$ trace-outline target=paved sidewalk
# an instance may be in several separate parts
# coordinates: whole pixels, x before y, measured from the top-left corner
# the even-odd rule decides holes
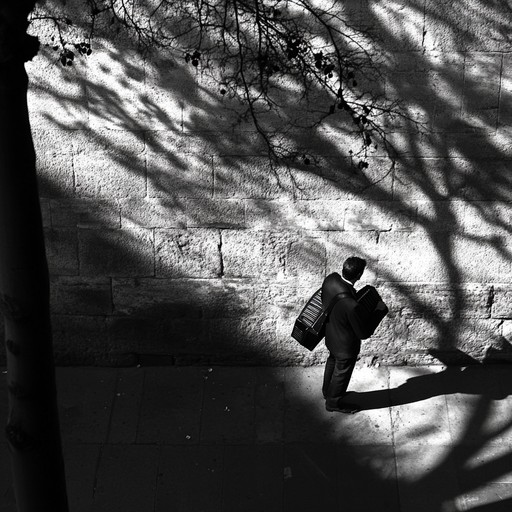
[[[493,512],[512,510],[512,366],[472,366],[462,370],[437,367],[407,368],[370,368],[359,366],[355,370],[351,388],[355,391],[352,399],[367,409],[353,416],[326,412],[320,392],[323,368],[155,367],[118,369],[96,368],[58,368],[59,397],[71,512],[315,512],[324,510],[350,512],[444,512],[466,510]],[[15,512],[7,448],[3,438],[0,442],[0,512]],[[0,384],[0,411],[5,425],[6,397],[5,377]]]

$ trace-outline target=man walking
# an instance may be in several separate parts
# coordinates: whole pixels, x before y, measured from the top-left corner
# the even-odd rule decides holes
[[[338,273],[333,273],[326,277],[322,286],[322,301],[324,309],[336,295],[343,293],[342,297],[336,302],[327,320],[325,335],[326,348],[330,351],[326,362],[322,389],[326,402],[326,411],[352,414],[357,412],[361,409],[355,404],[348,403],[343,401],[360,350],[361,340],[371,336],[370,326],[367,316],[357,301],[353,284],[361,278],[366,266],[366,260],[353,256],[344,261],[341,277]]]

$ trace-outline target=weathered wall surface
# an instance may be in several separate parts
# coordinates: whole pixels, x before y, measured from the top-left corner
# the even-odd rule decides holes
[[[293,134],[294,143],[315,149],[324,158],[319,167],[270,169],[262,145],[249,124],[231,125],[236,116],[216,89],[179,63],[146,60],[124,44],[105,43],[86,60],[66,69],[59,68],[45,52],[27,66],[32,80],[30,103],[50,264],[57,362],[64,364],[130,364],[153,357],[160,362],[187,363],[308,364],[324,360],[323,349],[308,353],[289,338],[293,321],[306,300],[329,272],[340,270],[343,259],[352,254],[368,258],[369,266],[363,282],[376,284],[392,311],[374,337],[364,343],[362,356],[393,364],[432,362],[431,350],[440,351],[442,360],[467,355],[480,360],[510,359],[512,336],[512,205],[512,53],[510,8],[505,3],[457,0],[448,4],[428,0],[392,1],[351,1],[346,13],[353,23],[368,27],[380,37],[386,81],[381,84],[388,94],[404,100],[411,114],[427,124],[429,132],[417,133],[401,122],[388,126],[403,154],[393,169],[383,154],[372,154],[369,168],[362,171],[350,165],[349,150],[353,141],[328,123],[313,132]]]

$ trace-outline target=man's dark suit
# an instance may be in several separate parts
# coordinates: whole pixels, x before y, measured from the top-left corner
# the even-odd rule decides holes
[[[322,301],[324,308],[328,305],[332,298],[341,292],[349,295],[338,300],[331,312],[327,321],[325,339],[326,345],[329,351],[329,356],[326,362],[323,385],[322,389],[328,405],[335,406],[338,400],[345,394],[360,350],[361,340],[370,336],[368,318],[361,306],[357,303],[355,291],[352,285],[343,280],[338,273],[333,273],[325,278],[322,287]]]

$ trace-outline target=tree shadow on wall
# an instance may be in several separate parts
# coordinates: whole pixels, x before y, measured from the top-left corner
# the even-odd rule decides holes
[[[277,290],[280,279],[291,289],[298,278],[305,282],[300,294],[285,299],[277,293],[258,316],[289,323],[309,292],[351,252],[360,253],[377,269],[371,278],[385,286],[403,344],[414,337],[413,329],[427,326],[442,350],[457,348],[472,328],[492,341],[499,337],[501,316],[490,319],[495,280],[507,282],[512,275],[509,223],[504,215],[512,196],[506,161],[511,158],[500,138],[506,135],[499,119],[476,102],[494,101],[495,88],[482,89],[470,74],[484,65],[480,58],[455,45],[447,52],[435,52],[435,42],[417,41],[414,32],[391,31],[374,12],[355,11],[353,24],[363,23],[379,34],[384,55],[390,56],[390,63],[383,62],[387,89],[430,124],[431,132],[419,134],[404,123],[389,126],[390,136],[400,142],[401,153],[394,168],[380,152],[368,158],[371,165],[366,171],[350,164],[347,124],[328,119],[320,129],[287,131],[289,145],[315,151],[323,156],[318,166],[270,167],[266,147],[255,131],[237,120],[237,113],[213,88],[176,62],[159,58],[152,62],[128,48],[115,48],[91,57],[83,73],[78,65],[55,92],[35,82],[33,92],[62,106],[34,116],[49,129],[35,128],[41,176],[52,236],[49,245],[69,260],[65,274],[86,279],[100,275],[118,282],[124,279],[238,279],[254,283],[268,281]],[[439,320],[436,303],[409,283],[445,283],[447,314]],[[469,306],[463,283],[482,283],[485,306],[470,304],[475,318],[465,318]],[[453,19],[427,10],[426,21],[448,34],[456,25]],[[490,75],[499,77],[500,58],[485,62]],[[59,147],[47,144],[56,133],[68,141]],[[412,13],[423,11],[421,2],[407,6]],[[284,105],[284,112],[297,108],[291,101]],[[406,40],[409,53],[399,52]],[[62,262],[57,257],[55,267],[56,274]],[[97,80],[95,73],[109,78]]]

